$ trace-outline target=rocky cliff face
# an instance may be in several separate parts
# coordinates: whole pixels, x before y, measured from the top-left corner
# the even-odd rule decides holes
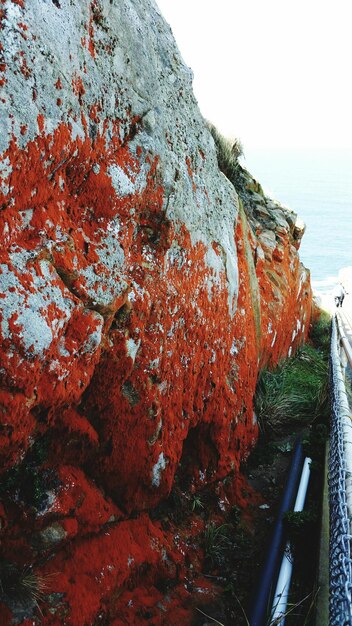
[[[60,625],[190,623],[192,607],[185,579],[197,577],[194,561],[202,559],[173,528],[166,528],[151,510],[170,494],[176,475],[193,487],[218,482],[230,475],[222,505],[245,504],[239,466],[258,437],[252,403],[259,368],[290,354],[307,336],[311,297],[308,276],[297,256],[299,234],[294,215],[263,197],[254,180],[244,173],[244,209],[233,186],[219,169],[213,140],[193,98],[191,71],[184,66],[170,31],[152,0],[1,0],[0,195],[0,292],[1,382],[0,390],[1,522],[0,612],[5,623]],[[187,534],[194,537],[200,529],[191,524]],[[173,592],[164,583],[172,580]]]

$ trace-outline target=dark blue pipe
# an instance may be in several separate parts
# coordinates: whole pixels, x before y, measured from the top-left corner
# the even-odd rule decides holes
[[[283,524],[283,515],[290,509],[296,492],[303,461],[303,451],[300,439],[298,439],[294,449],[287,482],[280,506],[266,560],[264,564],[253,607],[251,613],[249,621],[250,626],[262,626],[266,623],[268,610],[272,609],[269,605],[271,594],[276,583],[276,579],[278,575],[278,570],[284,547]]]

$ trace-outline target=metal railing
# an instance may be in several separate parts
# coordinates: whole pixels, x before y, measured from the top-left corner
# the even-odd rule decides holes
[[[350,366],[352,367],[352,357],[351,336],[348,329],[346,333],[346,328],[352,327],[352,320],[344,314],[340,313],[336,313],[336,320],[338,339],[340,341]]]
[[[329,469],[330,530],[330,566],[329,626],[352,626],[352,572],[351,549],[352,489],[352,425],[350,412],[344,380],[344,371],[341,365],[339,350],[339,343],[348,343],[342,328],[341,319],[337,322],[334,318],[332,323],[330,380],[331,398],[331,423]],[[341,335],[337,335],[340,329]]]

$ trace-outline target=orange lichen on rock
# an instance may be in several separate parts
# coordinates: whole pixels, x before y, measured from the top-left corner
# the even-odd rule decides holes
[[[226,272],[217,272],[206,263],[207,247],[200,241],[193,243],[186,228],[175,227],[164,214],[164,191],[158,180],[158,158],[148,160],[142,190],[135,187],[141,169],[138,160],[114,134],[107,147],[105,131],[94,140],[72,136],[71,128],[61,123],[53,133],[46,134],[44,116],[38,116],[38,136],[21,150],[14,138],[4,156],[11,165],[13,200],[2,213],[2,233],[7,246],[2,252],[2,279],[8,281],[9,314],[2,350],[5,385],[14,385],[17,391],[2,393],[2,406],[7,409],[1,440],[3,461],[9,468],[27,448],[36,433],[48,433],[50,463],[60,457],[62,465],[52,464],[58,483],[36,529],[35,545],[43,551],[58,552],[43,572],[59,572],[53,584],[64,599],[41,623],[56,626],[63,610],[75,626],[91,623],[95,615],[109,605],[109,615],[119,622],[111,599],[122,584],[134,590],[142,564],[147,562],[149,574],[142,581],[152,591],[159,576],[176,577],[173,563],[182,557],[180,546],[166,559],[167,541],[145,515],[129,521],[118,521],[133,512],[152,508],[170,493],[177,469],[198,488],[232,473],[230,500],[245,508],[255,499],[241,477],[240,466],[256,440],[258,430],[253,411],[253,399],[259,366],[269,362],[273,364],[304,338],[308,325],[293,337],[296,319],[302,319],[302,303],[297,282],[298,260],[293,274],[289,261],[289,241],[283,243],[283,255],[272,263],[260,258],[255,265],[258,295],[251,288],[255,242],[244,216],[237,221],[235,236],[238,253],[239,290],[235,317],[229,311]],[[142,624],[135,611],[141,600],[126,590],[128,623]],[[40,337],[26,327],[27,310],[41,318]],[[77,464],[84,465],[107,494],[108,498],[89,482]],[[86,534],[98,532],[105,524],[113,524],[102,536],[83,539]],[[180,624],[188,624],[189,611],[178,606]],[[221,257],[221,247],[213,241],[214,264]],[[23,250],[20,268],[11,250]],[[156,588],[150,596],[161,603],[162,595]],[[116,195],[123,183],[130,193]],[[19,295],[25,306],[17,304]]]
[[[4,243],[0,271],[3,285],[8,284],[8,292],[3,294],[3,317],[6,311],[8,334],[2,346],[3,375],[28,397],[25,409],[29,411],[36,404],[51,404],[56,401],[78,400],[89,382],[100,354],[101,332],[105,316],[114,312],[124,301],[127,284],[123,278],[119,281],[109,279],[108,257],[110,248],[103,236],[103,224],[115,217],[122,203],[117,197],[107,173],[110,159],[124,167],[136,168],[136,163],[128,154],[128,150],[114,139],[106,156],[104,136],[96,140],[94,150],[90,139],[72,141],[69,128],[60,125],[52,135],[43,135],[45,123],[43,116],[38,115],[39,136],[22,150],[13,139],[3,157],[10,165],[13,198],[10,206],[5,195],[0,200],[7,208],[2,212],[0,226]],[[14,257],[10,252],[20,245],[23,253]],[[123,248],[116,240],[117,251],[123,259]],[[10,455],[11,447],[6,439],[6,456]],[[124,203],[128,207],[133,200],[131,196]],[[77,369],[77,381],[74,380],[73,367]],[[36,339],[36,324],[40,324],[39,334]],[[45,162],[41,157],[45,152],[49,157]],[[43,235],[49,244],[43,248]],[[22,428],[21,437],[26,439]],[[79,196],[74,192],[80,190]]]
[[[209,290],[204,286],[204,279],[208,272],[204,264],[205,249],[200,243],[193,248],[186,232],[173,237],[173,245],[177,243],[178,255],[169,265],[166,275],[160,272],[163,250],[156,250],[149,260],[147,274],[141,257],[139,264],[140,270],[134,277],[138,282],[139,289],[132,287],[132,306],[126,310],[124,323],[119,323],[119,316],[110,331],[110,344],[97,368],[84,404],[86,412],[92,416],[99,415],[99,430],[101,441],[110,442],[108,455],[99,459],[102,478],[110,492],[122,498],[127,509],[149,507],[158,502],[161,494],[168,495],[181,457],[185,438],[192,439],[192,464],[190,471],[197,481],[204,482],[237,467],[240,457],[235,441],[241,439],[241,450],[249,447],[256,429],[251,433],[251,419],[245,421],[246,436],[239,435],[238,412],[238,398],[229,378],[234,357],[230,351],[235,338],[236,323],[231,324],[228,307],[224,276],[223,287]],[[139,464],[131,463],[135,455],[139,460]],[[131,429],[137,434],[130,438]],[[251,374],[255,386],[255,373]],[[182,300],[182,309],[178,304]]]
[[[94,38],[95,32],[94,26],[101,23],[103,17],[102,10],[99,0],[92,0],[90,4],[90,11],[88,31],[88,48],[89,52],[93,59],[97,58],[96,57],[96,51]]]
[[[117,603],[126,582],[130,579],[142,578],[149,589],[153,589],[153,585],[171,573],[176,574],[175,564],[165,535],[157,526],[150,521],[147,515],[142,515],[137,519],[122,523],[107,530],[103,535],[77,541],[69,551],[63,551],[48,563],[43,575],[52,575],[55,582],[55,590],[64,599],[53,609],[50,621],[44,619],[42,623],[59,624],[61,616],[69,610],[69,615],[66,619],[68,624],[79,626],[93,623],[95,617],[99,611],[106,616],[107,606],[104,601],[108,601],[110,617],[115,613],[109,600],[113,596],[113,604]],[[132,604],[130,613],[132,625],[134,618],[135,609]],[[80,593],[76,593],[79,587]]]
[[[178,483],[188,485],[187,503],[198,490],[213,489],[218,520],[236,504],[245,511],[246,520],[260,500],[245,482],[240,470],[259,434],[252,404],[259,370],[291,354],[308,334],[311,298],[308,273],[300,266],[297,251],[299,236],[293,217],[274,207],[276,227],[270,230],[254,213],[269,214],[257,199],[247,216],[231,183],[219,172],[212,140],[192,96],[190,72],[182,64],[169,32],[154,5],[148,3],[150,20],[142,19],[138,0],[131,1],[131,10],[107,2],[47,3],[44,14],[18,0],[4,18],[3,44],[13,37],[14,56],[6,69],[6,97],[0,102],[7,130],[1,137],[0,174],[0,461],[0,556],[6,567],[13,567],[19,578],[28,566],[48,583],[40,616],[33,601],[18,614],[10,597],[0,592],[0,610],[4,624],[93,625],[190,624],[196,607],[215,597],[216,587],[203,576],[205,520],[190,514],[188,526],[164,519],[160,508]],[[20,22],[28,41],[14,28]]]

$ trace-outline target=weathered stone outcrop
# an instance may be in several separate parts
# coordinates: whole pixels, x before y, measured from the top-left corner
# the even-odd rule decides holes
[[[301,232],[294,215],[263,197],[248,174],[244,209],[231,182],[219,171],[214,143],[192,94],[190,70],[184,66],[171,33],[152,0],[3,0],[1,4],[0,195],[0,357],[0,454],[2,471],[0,516],[1,580],[11,579],[11,589],[2,584],[0,611],[5,623],[60,625],[190,623],[192,604],[183,580],[196,577],[197,551],[147,513],[171,492],[176,471],[194,485],[218,481],[231,474],[225,502],[246,505],[239,468],[258,436],[252,401],[259,368],[290,354],[307,336],[311,298],[308,276],[296,255]],[[39,596],[22,592],[32,567],[44,577],[36,579]],[[166,593],[165,580],[174,580],[174,592]],[[201,530],[195,524],[188,532],[191,537]],[[202,589],[211,587],[204,579],[199,579]],[[42,615],[35,610],[44,597]]]

